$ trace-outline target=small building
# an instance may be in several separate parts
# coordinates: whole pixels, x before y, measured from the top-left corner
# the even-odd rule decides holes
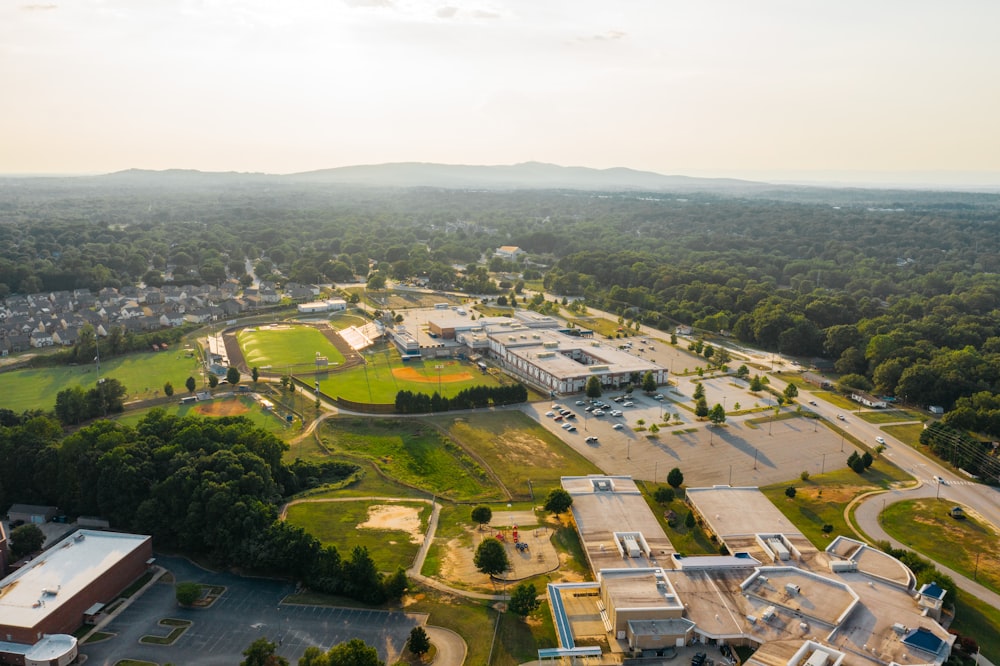
[[[19,521],[24,523],[43,524],[52,520],[58,513],[58,508],[54,506],[47,506],[23,504],[13,504],[8,511],[8,520],[12,523]]]
[[[516,261],[520,257],[528,253],[517,246],[501,246],[495,250],[494,255],[496,257],[512,261]]]
[[[299,304],[297,307],[298,312],[304,314],[309,314],[327,312],[336,312],[346,310],[347,304],[345,300],[341,299],[327,299],[320,301],[313,301]]]
[[[940,415],[944,414],[945,410],[943,406],[932,405],[928,407],[928,410],[931,414]]]
[[[850,396],[852,400],[870,408],[881,409],[887,408],[888,404],[886,400],[879,398],[863,392],[853,392]]]

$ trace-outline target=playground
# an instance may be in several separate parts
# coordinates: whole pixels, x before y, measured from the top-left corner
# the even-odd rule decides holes
[[[551,540],[553,529],[546,525],[539,525],[539,518],[531,511],[494,512],[490,525],[481,529],[477,526],[468,528],[467,532],[471,537],[471,546],[463,544],[469,542],[469,538],[451,538],[443,550],[440,577],[447,581],[461,581],[480,588],[491,588],[494,583],[490,577],[478,571],[473,561],[476,547],[485,539],[497,539],[504,545],[511,566],[503,580],[512,583],[558,570],[560,563],[559,555]]]

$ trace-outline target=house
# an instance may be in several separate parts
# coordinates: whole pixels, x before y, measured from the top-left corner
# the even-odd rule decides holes
[[[31,333],[30,338],[30,347],[39,348],[48,346],[52,346],[56,343],[48,332],[40,331],[36,330]]]
[[[494,255],[496,257],[512,261],[516,261],[520,257],[528,253],[516,246],[501,246],[495,250]]]
[[[870,408],[883,409],[888,407],[888,403],[884,400],[863,392],[855,392],[850,395],[852,400]]]
[[[294,282],[291,282],[285,285],[284,291],[286,296],[293,300],[298,300],[311,299],[319,295],[320,291],[318,287]]]

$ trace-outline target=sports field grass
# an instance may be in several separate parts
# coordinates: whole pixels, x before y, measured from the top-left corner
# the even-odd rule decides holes
[[[270,366],[277,370],[289,366],[302,366],[315,367],[316,356],[326,357],[330,364],[343,363],[345,359],[333,344],[317,329],[307,326],[291,326],[280,325],[245,329],[236,334],[248,366],[261,368]]]
[[[391,502],[362,500],[355,501],[317,502],[305,502],[289,506],[286,519],[289,524],[298,526],[321,541],[325,545],[334,545],[346,560],[355,546],[365,546],[376,565],[384,572],[393,572],[400,567],[407,568],[411,566],[419,549],[420,535],[425,533],[431,510],[427,502]],[[378,523],[380,514],[385,511],[391,511],[414,521],[410,530],[393,527],[392,521],[386,521],[386,527],[376,527],[371,524]]]
[[[527,500],[531,489],[538,501],[554,488],[561,487],[559,481],[561,476],[583,475],[600,473],[600,469],[539,424],[518,410],[502,410],[488,413],[478,413],[473,416],[437,416],[426,419],[441,428],[453,439],[471,451],[494,472],[516,500]]]
[[[128,393],[125,401],[162,395],[164,384],[169,381],[177,394],[185,392],[185,381],[191,375],[201,383],[202,372],[196,357],[187,357],[178,348],[165,351],[137,353],[101,360],[101,378],[115,378],[124,385]],[[0,373],[0,407],[19,412],[29,409],[49,410],[54,408],[57,394],[68,387],[82,386],[86,391],[93,387],[97,379],[95,364],[31,369]]]
[[[456,395],[461,390],[475,386],[498,386],[499,382],[491,375],[482,373],[474,364],[451,359],[402,361],[396,349],[383,349],[365,352],[365,365],[350,368],[341,372],[333,371],[319,378],[321,392],[334,397],[343,397],[349,400],[379,404],[393,404],[399,390],[407,390],[417,393],[432,394],[436,392],[448,397]]]
[[[483,468],[458,446],[427,423],[412,419],[356,417],[332,419],[325,421],[320,432],[323,442],[335,457],[343,456],[356,461],[371,461],[386,475],[400,482],[455,501],[494,501],[503,499],[499,489]]]
[[[301,421],[296,420],[290,425],[271,412],[265,411],[249,396],[233,396],[214,400],[180,405],[178,400],[156,408],[166,411],[167,415],[208,417],[237,415],[246,417],[257,426],[283,439],[287,439],[301,432]],[[134,426],[149,413],[150,409],[130,410],[112,419],[121,423]]]

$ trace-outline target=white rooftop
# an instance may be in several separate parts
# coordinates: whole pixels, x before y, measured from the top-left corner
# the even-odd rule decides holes
[[[57,609],[67,600],[79,593],[111,567],[149,540],[149,536],[85,530],[78,530],[50,548],[17,571],[0,581],[0,625],[31,628]]]

